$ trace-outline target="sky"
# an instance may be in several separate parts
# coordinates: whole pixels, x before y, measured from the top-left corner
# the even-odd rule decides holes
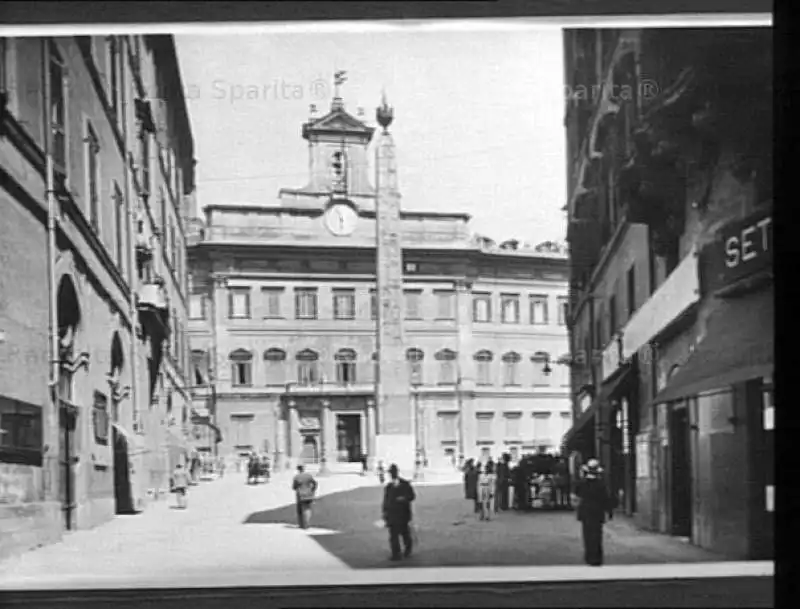
[[[354,115],[363,106],[367,123],[375,125],[375,111],[384,90],[396,116],[391,128],[397,148],[399,184],[403,209],[469,213],[472,217],[471,230],[499,241],[512,237],[531,244],[565,238],[566,170],[562,33],[557,29],[438,31],[411,26],[392,32],[294,32],[176,35],[176,41],[195,142],[198,206],[220,203],[278,204],[278,189],[303,187],[308,180],[308,148],[301,136],[301,126],[309,117],[309,104],[316,104],[321,115],[329,111],[335,70],[345,70],[348,78],[340,90],[347,111]]]

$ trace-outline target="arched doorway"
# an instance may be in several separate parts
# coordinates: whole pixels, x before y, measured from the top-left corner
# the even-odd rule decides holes
[[[130,461],[128,441],[126,436],[118,429],[117,425],[112,425],[112,437],[114,452],[114,482],[115,512],[118,514],[129,514],[135,512],[134,508],[130,480]]]
[[[58,352],[59,370],[57,389],[59,404],[59,499],[61,506],[65,529],[70,530],[74,528],[73,515],[76,506],[75,485],[75,466],[78,461],[75,438],[75,434],[77,427],[78,409],[73,403],[73,376],[75,371],[76,349],[75,341],[81,322],[81,313],[79,301],[72,278],[65,276],[60,281],[57,293]]]
[[[307,464],[317,464],[319,459],[317,439],[312,435],[306,435],[304,437],[301,455],[301,462]]]

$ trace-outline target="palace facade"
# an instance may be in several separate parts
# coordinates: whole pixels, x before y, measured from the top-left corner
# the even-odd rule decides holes
[[[222,434],[219,450],[228,457],[266,450],[285,468],[299,461],[333,464],[358,461],[363,453],[373,458],[381,413],[376,401],[378,299],[376,295],[376,192],[368,176],[367,161],[374,128],[349,114],[337,97],[325,116],[312,116],[301,131],[309,144],[310,179],[304,188],[281,190],[277,205],[212,204],[204,207],[204,218],[196,224],[188,251],[191,276],[190,335],[196,385],[208,388],[199,395]],[[408,368],[417,454],[432,466],[448,464],[460,457],[484,457],[557,449],[571,422],[568,367],[559,363],[568,352],[566,321],[567,256],[563,248],[549,242],[533,249],[511,241],[500,245],[472,234],[466,214],[401,210],[403,331],[407,345],[404,358],[395,365]]]

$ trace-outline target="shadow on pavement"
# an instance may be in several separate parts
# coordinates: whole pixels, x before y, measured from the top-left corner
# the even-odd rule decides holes
[[[396,565],[406,567],[583,565],[583,551],[579,525],[573,512],[546,512],[534,513],[502,512],[488,522],[478,521],[472,511],[472,503],[464,500],[461,484],[416,487],[417,499],[414,503],[414,521],[418,542],[413,557],[398,563],[389,562],[388,533],[378,525],[381,518],[382,488],[377,486],[338,492],[320,497],[314,502],[310,535],[325,550],[355,569],[385,568]],[[622,522],[615,521],[606,527],[605,540],[606,564],[640,564],[719,561],[725,559],[668,537],[639,531]],[[296,511],[293,505],[252,513],[245,519],[244,524],[282,524],[296,526]]]

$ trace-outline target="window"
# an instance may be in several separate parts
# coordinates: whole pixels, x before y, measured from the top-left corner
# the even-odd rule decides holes
[[[194,385],[203,386],[207,384],[209,379],[209,355],[205,352],[201,350],[193,350],[191,354],[194,371]]]
[[[517,324],[520,320],[520,310],[519,295],[502,295],[501,298],[502,323],[507,324]]]
[[[250,414],[231,414],[231,437],[234,447],[239,450],[250,449],[253,447],[250,431],[254,420],[254,415]]]
[[[477,441],[492,441],[493,433],[492,427],[494,415],[491,413],[477,413],[476,417],[477,423]]]
[[[269,319],[277,319],[282,318],[281,309],[281,302],[284,291],[284,288],[270,287],[265,287],[261,289],[263,307],[264,305],[264,318]]]
[[[167,237],[166,225],[167,211],[167,200],[165,192],[163,186],[159,184],[159,196],[160,218],[162,239],[162,243]]]
[[[308,385],[320,382],[321,378],[319,373],[318,360],[318,354],[311,350],[306,349],[297,354],[296,358],[298,363],[298,384],[303,385]]]
[[[252,354],[248,351],[241,349],[231,353],[230,357],[232,373],[232,385],[236,387],[248,386],[252,386]]]
[[[53,161],[57,169],[66,177],[67,167],[67,143],[66,120],[67,113],[66,108],[66,72],[64,63],[54,41],[50,41],[49,48],[50,111],[50,119],[52,134]]]
[[[533,386],[550,386],[549,375],[549,370],[550,366],[549,361],[549,354],[541,351],[534,354],[531,358],[534,367]]]
[[[94,436],[96,444],[108,445],[109,427],[109,422],[108,399],[106,395],[95,390],[93,403],[92,416]]]
[[[473,298],[473,321],[481,323],[487,323],[491,321],[491,296],[488,294],[476,294]]]
[[[448,385],[457,383],[455,364],[456,354],[453,350],[445,349],[438,352],[435,357],[439,364],[439,385]]]
[[[347,187],[347,161],[345,153],[341,151],[335,151],[331,158],[331,173],[332,187],[335,192],[345,192]]]
[[[452,442],[456,441],[458,436],[457,427],[457,414],[453,413],[439,413],[438,417],[439,423],[439,435],[441,441]]]
[[[246,287],[236,287],[228,289],[229,319],[250,319],[250,288]]]
[[[40,407],[6,397],[0,396],[0,452],[0,462],[31,465],[40,467],[42,463],[43,437],[42,424],[42,412]]]
[[[119,43],[116,37],[110,35],[107,40],[107,59],[108,81],[108,100],[115,118],[119,121],[119,91],[120,87],[119,68]]]
[[[98,234],[100,231],[99,204],[99,160],[100,146],[98,138],[94,129],[91,123],[87,120],[86,125],[85,154],[86,162],[86,195],[88,203],[89,223]]]
[[[446,320],[450,320],[455,318],[455,293],[452,291],[436,291],[435,294],[437,302],[437,319]]]
[[[504,385],[508,386],[519,385],[518,372],[519,363],[521,360],[521,356],[517,353],[511,352],[504,355],[502,359],[504,371]]]
[[[571,369],[568,363],[571,359],[569,354],[567,353],[561,356],[557,362],[557,364],[554,368],[558,373],[557,375],[560,380],[560,385],[563,387],[571,387]]]
[[[605,340],[603,333],[602,316],[598,314],[598,317],[595,321],[594,344],[595,348],[599,350],[604,346]],[[592,359],[592,365],[594,365],[594,361]]]
[[[423,365],[424,353],[420,349],[412,348],[407,350],[406,357],[409,367],[410,384],[413,386],[422,385],[423,383]]]
[[[94,54],[95,50],[94,41],[93,37],[89,36],[76,36],[78,46],[84,54],[86,54],[91,61],[94,61]]]
[[[116,262],[121,272],[125,267],[125,228],[126,222],[125,203],[123,195],[118,183],[115,180],[112,187],[113,193],[113,199],[112,204],[114,213],[115,235],[115,250]]]
[[[405,306],[405,319],[413,320],[417,320],[422,318],[420,310],[421,290],[408,290],[404,292]]]
[[[559,445],[563,440],[563,439],[567,432],[571,429],[572,425],[572,412],[561,412],[560,415],[561,431],[560,429]]]
[[[317,319],[318,314],[317,301],[317,290],[308,288],[300,288],[295,290],[295,315],[296,319]]]
[[[521,436],[521,426],[522,414],[518,412],[513,413],[505,413],[505,440],[518,440]]]
[[[540,295],[535,295],[530,297],[530,323],[536,325],[546,325],[548,322],[548,301],[546,296]]]
[[[354,384],[356,381],[356,362],[357,356],[355,351],[351,349],[342,349],[335,355],[336,365],[336,373],[337,383],[345,385]]]
[[[370,289],[370,316],[372,320],[377,320],[378,304],[377,294],[375,289]]]
[[[286,354],[282,349],[270,348],[264,354],[264,359],[266,370],[266,385],[284,385],[286,382],[285,374],[286,370],[285,359],[286,361]]]
[[[353,289],[333,289],[333,298],[334,318],[338,320],[351,320],[355,318],[355,294]]]
[[[534,443],[538,446],[546,446],[548,447],[552,445],[552,439],[550,436],[550,423],[551,413],[547,412],[538,412],[534,414],[534,428],[533,433]]]
[[[627,314],[629,319],[632,316],[636,309],[635,290],[635,267],[633,264],[627,272]]]
[[[174,220],[170,215],[169,222],[169,253],[171,265],[174,271],[177,265],[177,250],[178,246],[176,236],[176,230]]]
[[[563,297],[558,297],[558,324],[564,326],[562,325],[567,325],[567,321],[569,317],[569,303],[568,299]]]
[[[492,383],[491,367],[493,359],[493,354],[487,350],[480,350],[474,357],[476,369],[477,385],[491,385]]]
[[[611,337],[616,333],[617,329],[616,304],[616,296],[612,295],[609,301],[609,333]]]
[[[203,294],[191,294],[189,301],[189,317],[193,320],[204,320],[206,315],[205,304],[205,298]]]
[[[151,162],[150,156],[151,152],[150,141],[151,136],[149,132],[143,131],[140,138],[140,169],[141,187],[147,197],[151,191],[151,170],[150,166]]]

